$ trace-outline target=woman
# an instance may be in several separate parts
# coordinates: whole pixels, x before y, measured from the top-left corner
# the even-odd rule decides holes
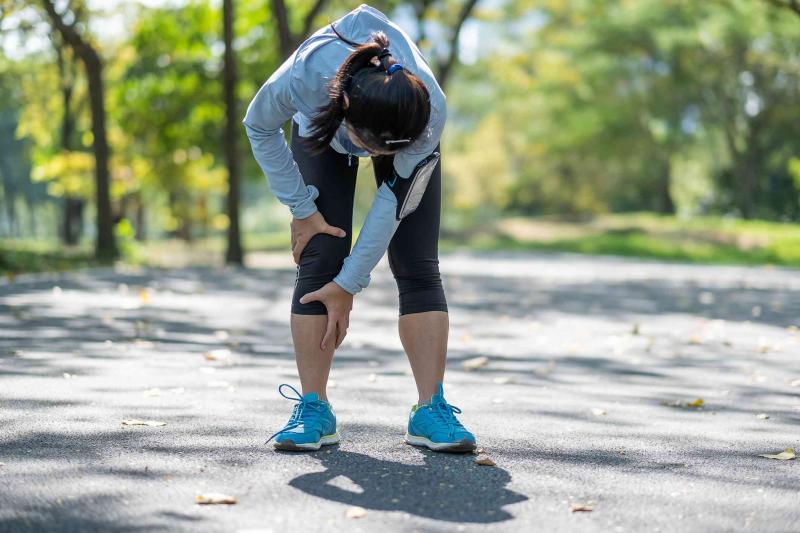
[[[248,108],[244,123],[256,159],[264,171],[274,194],[292,212],[291,235],[293,257],[298,266],[291,312],[291,328],[302,394],[286,383],[278,388],[281,396],[298,401],[286,426],[271,437],[279,450],[314,450],[339,441],[335,416],[327,397],[326,386],[334,352],[346,335],[354,295],[369,285],[370,273],[388,248],[390,265],[399,290],[400,309],[399,332],[415,378],[420,400],[411,410],[405,441],[439,451],[469,451],[475,449],[475,438],[454,416],[461,411],[445,401],[442,388],[449,326],[446,301],[438,268],[438,239],[441,197],[441,168],[438,145],[446,117],[445,96],[417,47],[406,33],[376,9],[364,4],[310,36],[262,86]],[[356,243],[351,252],[352,216],[358,157],[372,157],[378,190]],[[286,144],[281,125],[293,117],[291,148]],[[297,396],[286,396],[284,386]]]

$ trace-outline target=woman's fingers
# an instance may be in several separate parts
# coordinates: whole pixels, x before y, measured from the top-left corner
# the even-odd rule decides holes
[[[302,296],[298,301],[302,304],[306,304],[313,301],[322,301],[319,294],[319,291],[313,291]]]
[[[344,339],[347,333],[347,324],[346,326],[347,319],[343,318],[337,322],[337,326],[336,349],[340,346]]]
[[[326,224],[324,228],[323,227],[323,232],[334,236],[341,237],[345,237],[346,233],[343,229],[333,226]]]
[[[302,237],[303,236],[298,236],[295,241],[295,244],[293,245],[292,252],[295,263],[299,265],[300,259],[303,251],[308,241],[308,240]]]
[[[336,319],[329,313],[328,317],[327,326],[326,332],[323,338],[321,345],[321,349],[325,350],[328,345],[334,340],[336,327]]]

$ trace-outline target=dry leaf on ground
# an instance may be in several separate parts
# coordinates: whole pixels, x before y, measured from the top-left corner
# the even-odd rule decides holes
[[[572,503],[570,507],[572,513],[579,512],[592,512],[595,507],[595,502],[588,502],[586,503]]]
[[[195,497],[196,503],[205,505],[208,504],[235,504],[239,502],[236,497],[219,493],[207,493],[203,494],[200,494]]]
[[[476,458],[474,462],[479,465],[484,466],[496,466],[496,463],[490,458],[486,456],[482,456],[484,457],[480,457]]]
[[[231,351],[228,349],[222,348],[224,349],[216,349],[208,351],[204,355],[206,360],[215,361],[228,360],[231,356]]]
[[[346,518],[353,519],[358,519],[362,518],[366,516],[367,512],[363,507],[358,506],[354,506],[347,509],[345,514]]]
[[[481,356],[463,361],[462,364],[463,369],[467,371],[472,371],[477,370],[486,366],[490,363],[489,358],[484,356]]]
[[[784,460],[792,460],[796,458],[796,454],[792,448],[788,448],[783,451],[777,454],[762,454],[758,455],[765,458],[786,461]]]
[[[167,426],[166,422],[160,421],[150,420],[130,419],[126,419],[122,421],[122,426],[134,426],[138,425],[155,427],[158,426]]]
[[[677,400],[671,401],[662,401],[661,404],[662,405],[670,407],[678,407],[699,408],[704,405],[704,399],[700,398],[690,401]]]

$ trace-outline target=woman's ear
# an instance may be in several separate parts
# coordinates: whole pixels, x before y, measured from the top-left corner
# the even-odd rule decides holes
[[[344,108],[345,109],[347,109],[349,106],[349,98],[346,92],[343,91],[342,96],[343,94]]]

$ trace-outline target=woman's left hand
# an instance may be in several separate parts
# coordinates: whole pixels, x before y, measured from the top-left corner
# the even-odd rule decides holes
[[[313,301],[319,301],[325,305],[328,315],[327,328],[320,347],[324,351],[331,341],[335,341],[335,349],[339,346],[344,339],[349,325],[349,314],[352,309],[353,295],[347,292],[336,283],[331,281],[318,290],[306,294],[299,299],[300,304],[306,304]]]

